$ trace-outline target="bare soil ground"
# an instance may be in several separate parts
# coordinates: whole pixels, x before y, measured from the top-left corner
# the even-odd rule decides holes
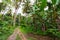
[[[20,28],[16,28],[13,33],[13,34],[9,36],[7,40],[16,40],[16,36],[19,35],[19,37],[23,40],[29,40],[27,38],[31,37],[35,40],[51,40],[53,39],[47,36],[42,36],[31,34],[31,33],[26,35],[22,33],[19,29]]]
[[[19,35],[19,37],[23,40],[27,40],[27,39],[24,35],[24,34],[20,32],[19,28],[16,28],[13,33],[13,34],[9,36],[7,40],[16,40],[16,36]]]

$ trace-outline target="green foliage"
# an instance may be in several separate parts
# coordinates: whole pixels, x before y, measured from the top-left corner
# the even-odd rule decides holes
[[[6,4],[2,3],[0,3],[0,13],[2,9],[3,10],[4,10],[6,6]]]
[[[9,10],[7,14],[4,15],[0,14],[0,34],[1,36],[0,36],[0,40],[5,40],[13,32],[14,28],[18,27],[18,26],[21,26],[20,29],[23,33],[33,33],[33,34],[38,34],[38,35],[47,35],[52,37],[57,37],[60,38],[60,33],[58,29],[58,23],[56,22],[57,17],[59,18],[60,16],[58,17],[58,14],[60,14],[60,3],[59,2],[56,4],[57,0],[52,0],[52,2],[51,5],[48,6],[48,8],[50,7],[51,8],[46,11],[46,10],[43,9],[47,6],[47,0],[39,0],[34,5],[31,6],[29,5],[29,2],[26,3],[25,8],[23,10],[24,11],[24,14],[26,12],[26,13],[31,13],[32,16],[29,17],[23,17],[23,16],[21,16],[20,14],[19,15],[18,14],[15,20],[16,20],[16,27],[13,27],[13,24],[14,22],[13,22],[13,17],[16,15],[13,15],[13,17],[12,17],[12,15],[11,15],[11,10],[10,11]],[[8,3],[11,4],[11,0],[3,0],[3,3],[0,3],[0,11],[6,8],[5,7],[8,5]],[[21,0],[15,0],[17,4],[20,1],[21,2]],[[15,40],[19,40],[19,36],[18,39]],[[32,40],[32,39],[29,39],[29,40]],[[13,3],[14,4],[14,3]],[[57,17],[56,16],[57,16]],[[6,37],[6,38],[5,38]]]
[[[5,16],[1,15],[0,16],[0,40],[7,40],[7,37],[12,34],[15,27],[12,26],[10,22],[12,21],[9,17],[11,16],[3,15]],[[4,20],[3,21],[3,19],[4,19]]]
[[[48,29],[46,32],[48,33],[46,34],[52,37],[56,37],[60,38],[60,33],[58,29]]]
[[[0,40],[7,40],[7,37],[13,33],[14,27],[10,26],[3,26],[5,27],[0,27]]]
[[[57,0],[52,0],[52,4],[56,4]]]
[[[5,4],[9,4],[7,3],[11,4],[11,0],[3,0],[1,1]]]
[[[42,1],[41,6],[41,8],[39,9],[44,10],[44,8],[45,8],[47,4],[47,0],[42,0],[41,3]]]

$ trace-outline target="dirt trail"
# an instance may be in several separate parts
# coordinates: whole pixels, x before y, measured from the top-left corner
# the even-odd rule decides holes
[[[9,36],[7,40],[16,40],[17,35],[19,35],[19,36],[22,40],[26,40],[30,37],[31,37],[35,40],[51,40],[53,39],[47,36],[42,36],[36,35],[29,33],[31,34],[26,34],[26,35],[22,33],[19,29],[20,28],[16,28],[13,33],[13,34]]]
[[[26,35],[22,35],[24,34],[20,32],[19,28],[16,28],[13,33],[13,34],[9,36],[7,40],[16,40],[17,35],[19,35],[19,36],[22,40],[26,40],[28,39],[24,36]]]
[[[45,36],[33,34],[29,33],[31,34],[28,34],[28,37],[31,37],[35,39],[36,40],[53,40],[51,37],[47,36]]]

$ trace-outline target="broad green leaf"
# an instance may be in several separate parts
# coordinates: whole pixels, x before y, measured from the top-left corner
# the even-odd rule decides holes
[[[55,4],[56,4],[57,0],[52,0],[52,3]]]
[[[47,4],[47,0],[42,0],[41,3],[42,1],[41,6],[41,10],[45,10],[43,9],[45,8]]]

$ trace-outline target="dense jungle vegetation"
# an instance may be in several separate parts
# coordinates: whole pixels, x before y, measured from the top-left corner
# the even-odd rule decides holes
[[[31,1],[34,3],[32,5],[30,1],[31,0],[1,0],[0,5],[0,40],[7,40],[8,37],[13,33],[15,28],[19,28],[21,32],[25,34],[29,34],[29,33],[37,35],[48,36],[52,38],[54,40],[60,40],[60,0],[35,0]],[[18,36],[16,40],[20,40],[22,39],[18,39],[20,38]],[[34,40],[31,38],[29,38],[29,40]],[[20,8],[23,7],[20,11],[19,8]]]

